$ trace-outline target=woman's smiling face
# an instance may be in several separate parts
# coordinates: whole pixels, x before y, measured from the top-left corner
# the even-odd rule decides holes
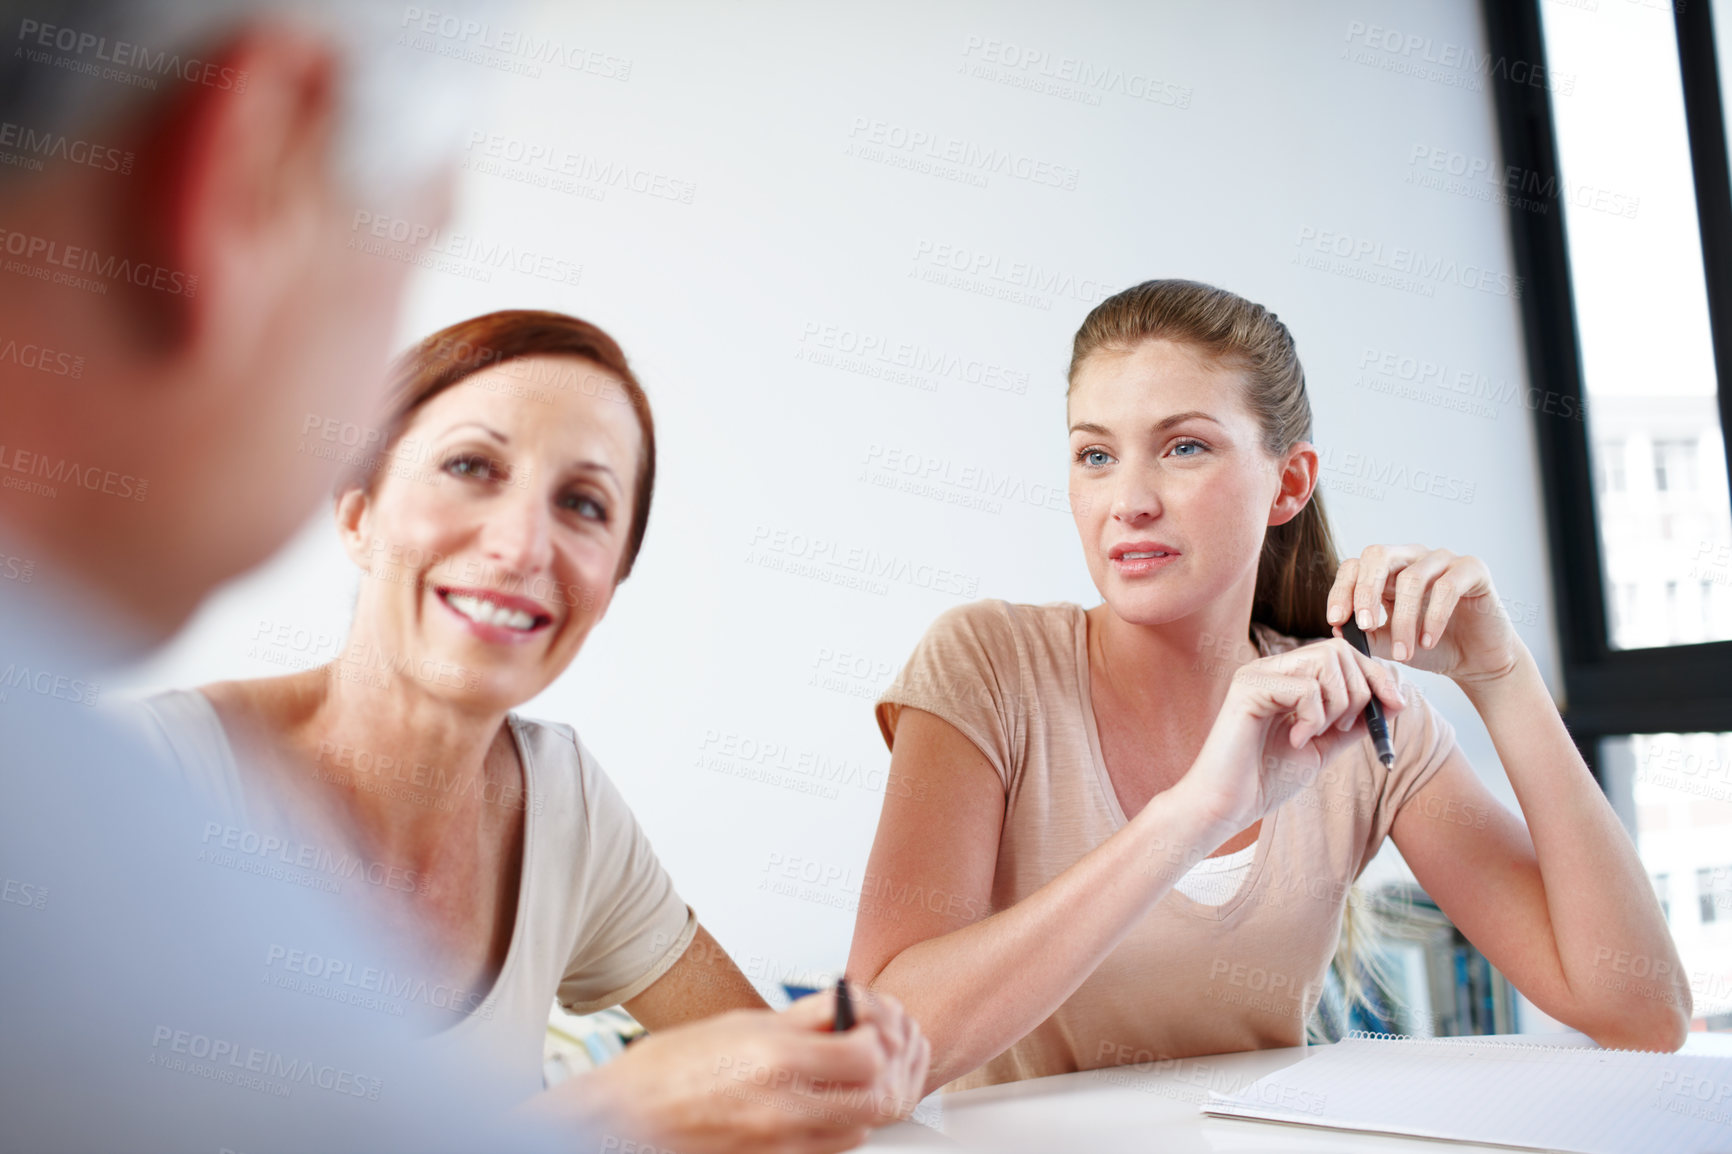
[[[1198,349],[1168,340],[1150,338],[1127,350],[1103,350],[1088,357],[1078,368],[1068,401],[1071,503],[1090,573],[1105,602],[1124,620],[1153,625],[1187,617],[1227,591],[1255,578],[1266,527],[1291,517],[1280,500],[1284,462],[1267,453],[1259,421],[1246,405],[1243,374]]]
[[[589,361],[571,357],[526,357],[492,366],[444,390],[416,410],[369,496],[352,490],[339,501],[338,518],[349,553],[367,575],[357,609],[354,637],[378,650],[366,659],[376,670],[411,677],[428,690],[462,698],[482,708],[512,708],[539,693],[564,670],[611,600],[630,532],[643,432],[620,379]]]

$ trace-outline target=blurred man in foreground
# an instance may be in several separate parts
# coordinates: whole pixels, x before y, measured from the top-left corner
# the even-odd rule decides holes
[[[467,80],[437,71],[450,63],[393,42],[417,8],[293,0],[50,2],[0,2],[0,351],[0,1024],[0,1150],[533,1149],[656,1143],[693,1151],[737,1148],[840,1149],[857,1142],[899,1086],[838,1101],[814,1084],[807,1054],[821,1014],[739,1014],[683,1028],[627,1053],[592,1084],[579,1077],[522,1112],[514,1090],[490,1076],[489,1056],[422,1039],[440,1022],[432,1008],[279,988],[272,962],[293,952],[414,979],[415,954],[342,919],[318,892],[338,880],[321,849],[217,823],[95,705],[106,670],[149,651],[176,631],[210,588],[269,557],[328,490],[336,463],[299,451],[305,415],[361,427],[376,404],[409,264],[349,244],[360,211],[438,224],[447,209],[452,109]],[[729,1094],[725,1072],[745,1062],[786,1074],[752,1095]],[[863,1028],[857,1041],[875,1071],[895,1066],[894,1044]]]

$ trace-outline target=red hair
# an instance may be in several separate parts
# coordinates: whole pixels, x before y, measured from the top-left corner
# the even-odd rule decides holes
[[[630,574],[646,531],[655,475],[655,441],[653,420],[648,400],[617,342],[597,325],[557,312],[534,310],[501,310],[459,322],[431,334],[403,354],[395,364],[379,451],[343,480],[341,487],[371,492],[381,465],[396,447],[416,411],[444,391],[475,374],[508,361],[531,357],[576,357],[590,362],[618,379],[638,421],[643,439],[635,480],[632,518],[618,580]]]

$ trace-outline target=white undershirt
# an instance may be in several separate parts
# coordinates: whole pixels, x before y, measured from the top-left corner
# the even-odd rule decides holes
[[[1190,899],[1204,905],[1222,906],[1236,894],[1250,871],[1256,846],[1254,842],[1240,850],[1223,856],[1206,858],[1200,861],[1174,883],[1174,888]]]

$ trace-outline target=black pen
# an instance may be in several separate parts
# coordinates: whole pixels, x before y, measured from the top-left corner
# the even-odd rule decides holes
[[[1387,769],[1393,769],[1395,761],[1386,719],[1380,702],[1374,691],[1364,713],[1368,732],[1373,741],[1378,758]],[[1353,647],[1366,656],[1370,656],[1368,641],[1353,617],[1349,616],[1340,627],[1343,636]]]
[[[846,977],[844,973],[837,983],[835,996],[836,1000],[833,1031],[838,1033],[847,1031],[853,1028],[855,1021],[852,1004],[848,991]]]

